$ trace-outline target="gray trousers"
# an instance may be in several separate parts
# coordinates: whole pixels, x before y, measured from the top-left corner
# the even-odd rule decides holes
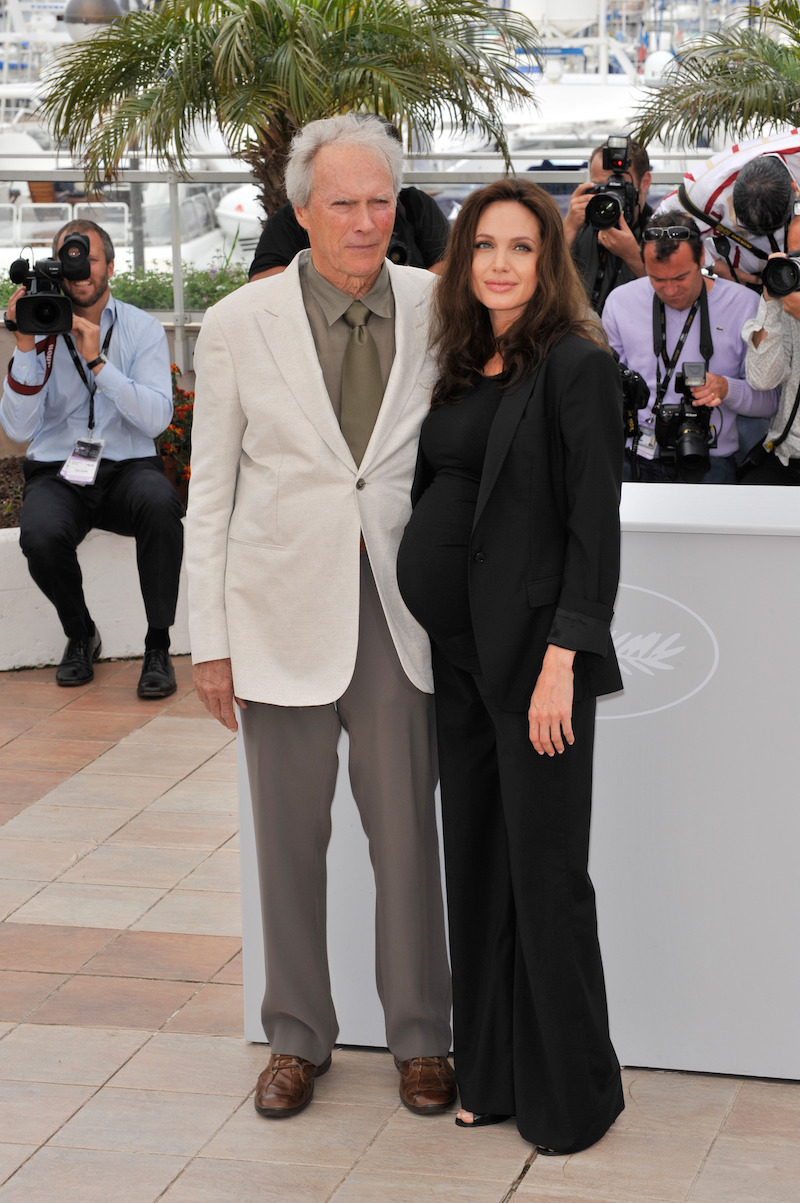
[[[338,702],[320,706],[286,707],[249,702],[241,717],[254,814],[266,963],[266,989],[261,1018],[273,1052],[294,1054],[319,1065],[328,1057],[338,1033],[328,968],[326,920],[326,856],[331,830],[331,807],[338,768],[337,745],[342,728],[348,732],[350,782],[368,842],[376,886],[376,979],[385,1017],[388,1046],[397,1058],[446,1054],[450,1047],[450,979],[446,950],[434,800],[432,697],[414,688],[401,667],[384,616],[366,554],[362,553],[359,641],[353,679]]]

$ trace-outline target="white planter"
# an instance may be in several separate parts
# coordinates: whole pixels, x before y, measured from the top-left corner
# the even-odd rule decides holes
[[[103,658],[141,657],[147,624],[139,586],[134,540],[95,529],[88,535],[78,550],[88,607],[101,633]],[[54,609],[31,579],[25,559],[19,547],[19,529],[0,530],[0,670],[55,664],[60,661],[65,645],[65,638]],[[175,655],[189,652],[185,572],[182,572],[176,621],[171,632],[171,650]]]

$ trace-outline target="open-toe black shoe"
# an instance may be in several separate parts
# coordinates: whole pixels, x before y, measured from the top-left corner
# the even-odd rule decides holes
[[[512,1117],[509,1115],[504,1115],[488,1113],[473,1113],[473,1119],[470,1123],[465,1121],[456,1116],[455,1121],[456,1125],[463,1128],[473,1128],[493,1125],[503,1123]]]

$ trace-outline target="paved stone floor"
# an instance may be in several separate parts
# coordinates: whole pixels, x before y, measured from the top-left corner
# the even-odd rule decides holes
[[[52,668],[0,675],[0,1203],[143,1203],[169,1201],[341,1203],[501,1203],[550,1200],[554,1203],[800,1203],[800,1084],[627,1068],[627,1109],[610,1134],[593,1149],[571,1158],[538,1158],[510,1125],[468,1133],[454,1127],[452,1115],[421,1119],[404,1111],[397,1098],[397,1074],[386,1051],[339,1049],[309,1111],[281,1124],[260,1119],[252,1107],[252,1088],[267,1054],[243,1040],[234,744],[226,731],[206,717],[191,689],[189,661],[177,659],[179,693],[162,703],[140,703],[135,694],[139,663],[101,663],[91,686],[71,691],[56,688]]]

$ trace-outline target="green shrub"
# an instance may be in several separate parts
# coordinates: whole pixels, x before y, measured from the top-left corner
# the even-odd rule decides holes
[[[184,310],[203,310],[247,282],[247,268],[243,265],[222,262],[220,266],[202,269],[184,263]],[[115,272],[110,282],[113,295],[118,299],[149,310],[174,310],[172,274],[170,270],[132,270]],[[16,287],[8,278],[0,278],[0,306],[5,306]]]

